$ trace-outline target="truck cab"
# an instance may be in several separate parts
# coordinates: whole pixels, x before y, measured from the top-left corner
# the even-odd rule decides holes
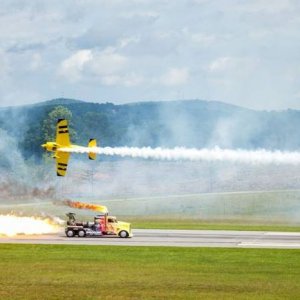
[[[119,236],[120,237],[124,238],[128,237],[132,237],[131,226],[131,224],[126,222],[120,221],[119,222],[115,216],[107,216],[106,223],[106,231]]]
[[[67,225],[65,231],[67,237],[72,237],[76,236],[80,237],[91,236],[116,236],[122,238],[127,238],[132,237],[131,224],[126,222],[118,221],[115,216],[110,216],[107,214],[96,215],[93,222],[78,222],[75,217],[75,213],[67,213],[68,218]]]

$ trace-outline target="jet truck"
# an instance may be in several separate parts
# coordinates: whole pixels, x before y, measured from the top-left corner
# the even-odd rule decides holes
[[[71,238],[76,236],[80,237],[93,236],[97,237],[106,236],[114,236],[122,238],[128,238],[132,237],[131,224],[129,223],[119,221],[113,216],[109,216],[107,213],[103,214],[99,214],[95,216],[93,222],[87,222],[77,221],[75,217],[75,213],[67,213],[68,218],[67,225],[65,229],[65,233],[67,237]]]

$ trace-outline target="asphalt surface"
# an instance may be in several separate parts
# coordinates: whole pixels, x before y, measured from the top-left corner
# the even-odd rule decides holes
[[[145,229],[138,229],[133,230],[134,238],[123,239],[116,237],[103,237],[67,238],[63,233],[44,235],[23,235],[12,237],[0,237],[0,243],[46,244],[61,244],[92,245],[145,246],[167,246],[190,247],[222,247],[245,248],[275,248],[300,249],[300,233],[282,232],[242,231],[227,231],[205,230],[167,230]]]

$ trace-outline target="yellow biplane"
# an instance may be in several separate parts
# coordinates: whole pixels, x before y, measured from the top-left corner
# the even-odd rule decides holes
[[[56,142],[47,142],[41,146],[47,151],[54,152],[53,158],[57,159],[56,160],[56,166],[57,176],[64,176],[66,175],[68,163],[72,148],[81,147],[76,145],[72,145],[70,140],[68,122],[66,119],[59,119],[57,123],[56,130]],[[97,145],[96,139],[90,139],[89,144],[88,142],[88,147],[96,147]],[[88,154],[90,160],[96,160],[96,153],[90,152]],[[63,150],[69,148],[70,151]]]

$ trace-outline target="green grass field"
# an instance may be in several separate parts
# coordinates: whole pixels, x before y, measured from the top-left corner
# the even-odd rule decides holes
[[[136,229],[175,229],[198,230],[232,230],[259,231],[268,231],[291,232],[300,232],[300,226],[295,226],[277,223],[265,223],[249,221],[244,221],[244,223],[240,220],[200,220],[192,218],[182,218],[156,216],[148,217],[147,216],[143,217],[127,217],[125,216],[120,218],[132,223],[132,227]]]
[[[40,245],[21,245],[1,244],[0,249],[0,299],[153,299],[299,299],[300,291],[300,250],[294,250],[194,248],[138,247],[84,246]]]

